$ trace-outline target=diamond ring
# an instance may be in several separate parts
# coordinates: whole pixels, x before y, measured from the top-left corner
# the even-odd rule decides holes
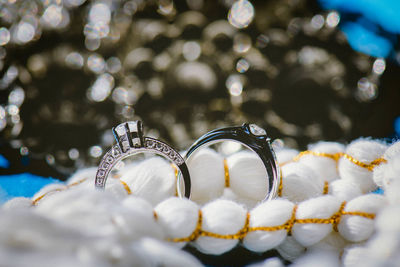
[[[241,126],[216,129],[207,133],[201,137],[190,147],[185,156],[186,163],[190,162],[190,159],[193,153],[199,149],[200,147],[207,146],[224,141],[234,141],[239,143],[256,153],[262,161],[266,171],[268,182],[268,192],[264,200],[264,201],[276,198],[280,181],[280,170],[277,164],[276,157],[270,143],[270,139],[264,129],[254,124],[245,123]],[[178,185],[180,182],[180,175],[178,178]]]
[[[190,175],[187,166],[181,155],[167,144],[159,140],[149,137],[143,136],[143,127],[141,121],[131,121],[124,123],[122,123],[112,129],[115,138],[117,142],[103,157],[100,163],[96,174],[95,183],[95,188],[104,190],[108,175],[116,164],[122,160],[132,155],[145,152],[151,152],[159,155],[169,160],[179,169],[180,173],[179,177],[183,177],[184,183],[184,192],[182,193],[181,187],[177,185],[178,196],[182,197],[184,196],[188,198],[190,197],[190,186],[191,188]]]

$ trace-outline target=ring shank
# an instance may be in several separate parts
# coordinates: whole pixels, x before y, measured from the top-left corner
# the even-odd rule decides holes
[[[135,155],[140,153],[149,152],[159,155],[167,159],[173,163],[178,168],[181,177],[183,175],[185,188],[184,195],[178,188],[178,193],[179,197],[190,197],[190,187],[191,189],[190,175],[186,164],[183,158],[175,150],[165,143],[156,139],[149,137],[144,137],[144,146],[139,148],[133,147],[122,153],[120,146],[114,145],[103,157],[99,165],[96,175],[95,181],[95,185],[96,189],[104,190],[108,176],[117,163],[126,158],[130,156]]]
[[[199,138],[188,150],[184,158],[188,162],[193,153],[202,147],[208,146],[225,141],[233,141],[239,143],[257,154],[262,161],[266,170],[269,185],[267,194],[264,200],[270,200],[276,197],[280,181],[280,171],[278,167],[275,154],[269,142],[265,137],[261,138],[250,135],[244,131],[243,127],[229,127],[227,128],[217,129],[206,134]]]

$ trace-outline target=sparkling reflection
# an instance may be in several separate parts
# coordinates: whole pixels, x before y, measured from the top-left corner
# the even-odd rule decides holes
[[[253,5],[248,1],[246,0],[239,0],[234,3],[229,11],[228,16],[228,20],[230,24],[237,28],[241,29],[242,28],[246,28],[252,21],[254,17],[255,13]]]
[[[249,69],[250,65],[248,61],[246,59],[242,58],[238,60],[236,64],[236,70],[240,73],[244,73]]]
[[[376,59],[373,64],[373,72],[379,75],[380,75],[385,71],[386,65],[385,59],[379,58],[380,59]]]
[[[1,27],[0,30],[0,45],[3,46],[7,44],[10,40],[10,33],[7,28]]]
[[[333,28],[337,26],[339,24],[340,20],[340,16],[337,11],[333,11],[328,14],[326,19],[326,23],[328,27]]]
[[[345,106],[350,103],[356,109],[379,97],[378,85],[383,86],[381,76],[391,64],[380,58],[375,59],[345,49],[345,40],[336,28],[340,22],[339,12],[333,11],[319,14],[308,8],[306,0],[254,2],[254,7],[249,0],[197,1],[188,0],[183,2],[168,0],[153,1],[131,0],[127,1],[107,0],[86,1],[82,0],[10,1],[3,2],[1,13],[3,25],[0,29],[0,88],[3,101],[0,105],[0,129],[5,137],[17,149],[27,147],[30,156],[49,154],[51,164],[77,168],[76,164],[95,165],[99,159],[92,150],[104,149],[114,142],[110,129],[115,123],[130,119],[142,119],[149,127],[148,131],[182,149],[207,130],[228,125],[236,125],[246,121],[253,121],[267,127],[273,138],[279,137],[289,146],[301,146],[320,139],[349,139],[361,129],[358,117],[369,116],[365,113],[356,114]],[[71,132],[67,135],[50,135],[45,131],[36,130],[47,128]],[[92,138],[84,139],[82,131]],[[257,7],[257,18],[254,12]]]
[[[114,78],[110,74],[106,73],[99,76],[93,85],[89,90],[89,98],[94,101],[96,102],[100,102],[105,100],[109,95],[114,85]]]
[[[27,22],[20,22],[17,26],[16,32],[15,35],[16,41],[20,43],[26,43],[32,40],[35,34],[35,29],[33,25]]]

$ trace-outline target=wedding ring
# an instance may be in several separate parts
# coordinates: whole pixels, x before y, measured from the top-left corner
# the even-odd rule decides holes
[[[159,140],[149,137],[143,136],[143,127],[141,121],[130,121],[125,123],[122,123],[112,129],[115,138],[117,142],[103,157],[100,163],[96,174],[95,183],[95,188],[104,190],[105,188],[107,177],[115,165],[122,160],[132,155],[145,152],[152,152],[165,158],[172,162],[178,169],[180,173],[180,177],[183,177],[184,183],[184,192],[182,193],[181,187],[177,185],[178,196],[190,198],[190,186],[191,188],[190,175],[187,166],[181,155],[167,144]]]
[[[198,139],[189,149],[184,157],[186,162],[188,163],[192,154],[202,147],[207,146],[224,141],[234,141],[239,143],[256,153],[262,161],[265,168],[268,181],[268,192],[264,200],[264,201],[273,199],[276,197],[280,181],[280,170],[277,163],[275,154],[270,143],[270,139],[264,129],[254,124],[246,123],[238,127],[230,127],[217,129],[207,133]],[[181,182],[178,178],[178,184]]]

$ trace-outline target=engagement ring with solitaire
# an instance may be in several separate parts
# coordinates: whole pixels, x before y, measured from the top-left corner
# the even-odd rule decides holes
[[[149,137],[143,136],[143,126],[141,121],[130,121],[125,123],[122,123],[112,129],[115,138],[117,142],[103,157],[100,163],[96,174],[95,183],[95,188],[104,190],[107,178],[114,166],[116,166],[118,162],[132,155],[145,152],[151,152],[159,155],[171,161],[178,169],[180,173],[180,177],[183,177],[184,183],[184,191],[183,193],[180,186],[177,186],[178,196],[190,198],[190,189],[191,185],[189,172],[184,160],[180,154],[167,144],[159,140]]]

